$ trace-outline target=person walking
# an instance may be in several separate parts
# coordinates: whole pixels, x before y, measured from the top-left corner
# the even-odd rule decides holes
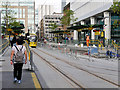
[[[10,43],[12,49],[13,46],[13,37],[10,37]]]
[[[14,67],[14,72],[13,70],[14,74],[14,82],[17,82],[18,81],[19,85],[21,83],[22,73],[22,69],[24,61],[23,59],[25,54],[25,65],[27,62],[27,52],[25,46],[22,45],[22,40],[19,38],[17,38],[16,41],[16,46],[15,44],[12,48],[11,55],[11,65],[15,66]],[[14,57],[16,58],[13,58]]]
[[[16,37],[15,34],[12,40],[12,48],[15,44],[16,46]]]
[[[86,42],[88,48],[89,46],[89,37],[87,33],[86,35]]]

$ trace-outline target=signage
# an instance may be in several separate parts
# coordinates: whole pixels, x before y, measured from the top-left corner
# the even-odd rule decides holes
[[[104,32],[101,32],[101,37],[104,37]]]
[[[89,26],[88,30],[92,30],[94,28],[90,27]]]
[[[12,31],[14,29],[7,29],[7,31]]]
[[[95,35],[100,35],[100,32],[96,31],[98,32],[95,32]]]

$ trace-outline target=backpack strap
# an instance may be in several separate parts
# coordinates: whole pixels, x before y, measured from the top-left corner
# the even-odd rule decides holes
[[[19,50],[16,45],[14,45],[17,50],[18,52]],[[22,47],[20,50],[21,51],[23,47],[23,44]]]
[[[17,50],[18,51],[19,51],[16,45],[14,45]]]
[[[20,50],[21,51],[23,47],[23,44],[22,47]]]

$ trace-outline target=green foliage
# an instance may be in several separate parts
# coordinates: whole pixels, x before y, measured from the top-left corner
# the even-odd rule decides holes
[[[119,14],[120,16],[120,1],[118,0],[114,0],[113,5],[112,4],[111,8],[114,12],[115,13]]]
[[[19,33],[24,33],[23,29],[22,31],[21,29],[25,28],[19,23],[21,22],[17,22],[15,21],[11,23],[9,23],[8,28],[13,30],[11,31],[14,33],[21,34]],[[2,33],[4,33],[9,34],[9,30],[8,32],[5,24],[3,27],[2,25]]]
[[[9,6],[10,6],[9,2],[5,2],[2,6],[4,10],[2,13],[3,18],[2,16],[3,22],[1,23],[5,25],[2,26],[2,32],[8,34],[10,33],[6,30],[8,29],[12,29],[13,31],[11,32],[19,34],[25,32],[22,30],[21,29],[25,28],[19,24],[21,23],[19,22],[17,22],[15,16],[16,16],[16,12],[15,11],[10,9]]]
[[[51,23],[49,28],[53,29],[51,30],[57,30],[55,29],[59,26],[55,23]]]
[[[21,22],[18,22],[14,21],[14,22],[9,24],[9,28],[13,29],[13,32],[18,34],[23,33],[25,32],[22,30],[21,29],[25,28],[19,23]]]
[[[116,12],[119,16],[120,18],[120,1],[118,0],[114,0],[112,7],[111,5],[111,9],[115,14]],[[119,27],[120,23],[120,20],[115,20],[113,24],[115,26],[112,28],[116,28]]]
[[[114,29],[119,27],[120,25],[120,21],[116,20],[115,20],[113,24],[114,28],[113,26]]]
[[[4,2],[2,6],[4,11],[2,13],[3,17],[1,18],[4,20],[3,23],[6,23],[6,28],[8,28],[8,24],[13,22],[17,20],[16,19],[14,16],[16,16],[16,12],[10,8],[8,7],[10,7],[10,3],[9,2],[5,2],[5,4]]]
[[[61,22],[64,26],[65,25],[69,26],[71,21],[73,22],[77,20],[79,18],[74,18],[74,12],[72,10],[66,9],[64,12],[64,16],[62,17]]]

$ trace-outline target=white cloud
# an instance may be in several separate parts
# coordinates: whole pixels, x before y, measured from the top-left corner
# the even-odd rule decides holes
[[[54,12],[58,12],[58,14],[61,10],[61,0],[35,0],[35,5],[37,9],[38,7],[38,5],[44,5],[42,4],[49,5],[54,5]]]

